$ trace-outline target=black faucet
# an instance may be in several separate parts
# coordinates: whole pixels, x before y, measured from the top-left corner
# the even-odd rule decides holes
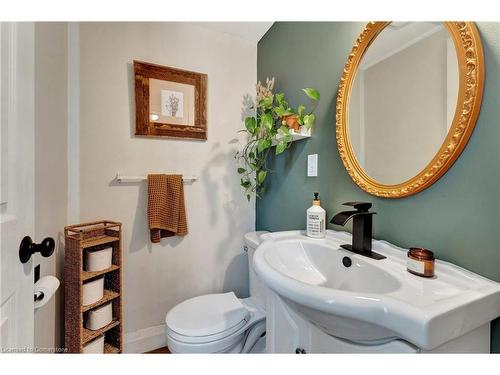
[[[333,217],[330,223],[343,226],[353,217],[352,245],[341,245],[341,247],[352,252],[378,260],[387,258],[386,257],[371,250],[372,242],[372,216],[377,212],[368,212],[372,205],[371,203],[363,202],[347,202],[342,204],[344,205],[353,207],[357,210],[349,211],[344,211],[337,214]]]

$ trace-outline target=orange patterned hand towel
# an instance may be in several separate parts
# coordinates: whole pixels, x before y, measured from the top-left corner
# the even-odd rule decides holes
[[[149,225],[151,242],[155,243],[159,243],[161,238],[177,235],[182,236],[188,234],[184,198],[182,175],[149,174],[148,177],[148,221]]]

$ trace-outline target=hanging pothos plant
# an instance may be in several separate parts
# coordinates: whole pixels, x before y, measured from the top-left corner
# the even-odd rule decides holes
[[[235,156],[239,164],[237,171],[241,178],[240,184],[245,190],[246,197],[249,201],[254,192],[259,199],[265,190],[264,183],[267,175],[270,171],[266,164],[269,151],[276,145],[275,154],[281,154],[290,146],[293,133],[301,133],[305,130],[309,132],[315,121],[314,111],[320,99],[320,94],[315,88],[306,88],[302,90],[312,103],[312,107],[307,111],[305,105],[298,105],[296,109],[290,106],[283,93],[273,94],[274,78],[268,78],[264,87],[259,80],[256,87],[257,91],[255,107],[250,108],[256,112],[254,116],[245,117],[245,130],[241,131],[247,133],[247,142],[241,151],[237,152]]]

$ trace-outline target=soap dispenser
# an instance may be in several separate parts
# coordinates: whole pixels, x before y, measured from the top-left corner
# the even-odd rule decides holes
[[[325,237],[326,233],[326,223],[325,225],[326,212],[320,205],[320,201],[318,198],[318,194],[316,191],[314,195],[313,205],[306,211],[307,219],[306,232],[308,237],[315,238],[321,238]]]

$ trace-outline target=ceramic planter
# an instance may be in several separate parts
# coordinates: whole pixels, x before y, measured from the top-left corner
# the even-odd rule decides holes
[[[283,121],[285,121],[287,126],[291,129],[292,129],[296,132],[299,132],[300,130],[300,124],[298,123],[298,119],[297,115],[293,114],[291,115],[285,116],[283,117]]]

